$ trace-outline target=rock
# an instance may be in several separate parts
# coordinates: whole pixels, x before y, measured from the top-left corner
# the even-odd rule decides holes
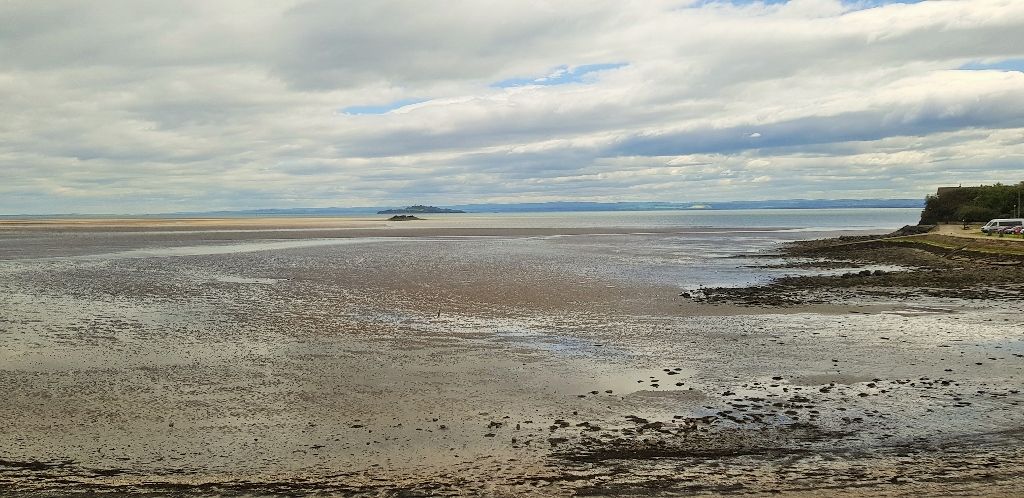
[[[903,227],[887,235],[888,237],[893,237],[922,234],[927,233],[934,229],[936,225],[907,225]]]
[[[427,213],[465,213],[465,211],[447,208],[440,208],[435,206],[419,205],[413,205],[398,209],[389,209],[378,211],[377,214],[407,214],[414,213],[418,214]]]

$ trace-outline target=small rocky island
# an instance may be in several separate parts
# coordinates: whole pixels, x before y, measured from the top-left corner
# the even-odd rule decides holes
[[[395,215],[388,218],[388,221],[407,221],[420,220],[424,219],[413,215]]]
[[[418,205],[414,205],[403,208],[382,210],[377,212],[377,214],[392,214],[396,215],[401,214],[421,214],[426,213],[430,214],[443,213],[465,213],[465,211],[445,208],[441,208],[433,206]]]

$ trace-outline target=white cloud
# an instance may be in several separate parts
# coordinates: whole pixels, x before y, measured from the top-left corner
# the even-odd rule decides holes
[[[1024,59],[1024,2],[1013,0],[936,0],[876,7],[830,0],[792,0],[785,4],[589,0],[514,2],[461,1],[429,6],[415,1],[173,2],[112,0],[87,3],[14,1],[0,4],[0,100],[0,212],[125,211],[571,199],[610,200],[703,200],[798,197],[920,196],[941,184],[1020,180],[1024,173],[1024,72],[958,69],[967,63]],[[346,115],[341,109],[409,100],[429,99],[377,115]],[[496,82],[544,75],[565,84],[498,88]],[[624,64],[575,81],[561,73],[594,64]]]

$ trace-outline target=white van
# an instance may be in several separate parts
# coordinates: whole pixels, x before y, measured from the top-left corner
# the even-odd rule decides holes
[[[995,233],[1007,228],[1011,229],[1014,227],[1024,225],[1024,219],[1017,218],[1015,219],[993,219],[981,228],[981,231],[985,233]]]

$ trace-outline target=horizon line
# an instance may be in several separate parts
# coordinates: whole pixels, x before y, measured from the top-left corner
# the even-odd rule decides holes
[[[920,206],[874,206],[878,208],[901,208],[906,209],[924,207],[925,199],[907,198],[838,198],[834,199],[820,198],[791,198],[785,199],[702,201],[572,201],[566,200],[554,201],[512,202],[485,202],[453,204],[398,204],[370,206],[278,207],[221,209],[190,211],[139,212],[129,213],[73,212],[67,213],[24,213],[0,214],[0,218],[31,217],[35,218],[48,217],[171,217],[218,214],[255,214],[259,212],[277,212],[281,214],[286,212],[344,210],[353,212],[348,214],[375,214],[374,210],[401,208],[416,205],[422,205],[443,208],[478,207],[509,207],[516,206],[575,205],[608,206],[636,204],[669,206],[663,209],[649,209],[669,211],[673,210],[690,211],[738,210],[717,208],[713,205],[737,205],[804,202],[834,203],[841,202],[893,202],[920,203]],[[870,208],[873,206],[833,206],[829,207],[803,206],[784,206],[780,207],[765,206],[744,208],[749,209],[843,209]],[[644,211],[647,209],[626,209],[621,211]],[[573,212],[570,208],[563,212]]]

